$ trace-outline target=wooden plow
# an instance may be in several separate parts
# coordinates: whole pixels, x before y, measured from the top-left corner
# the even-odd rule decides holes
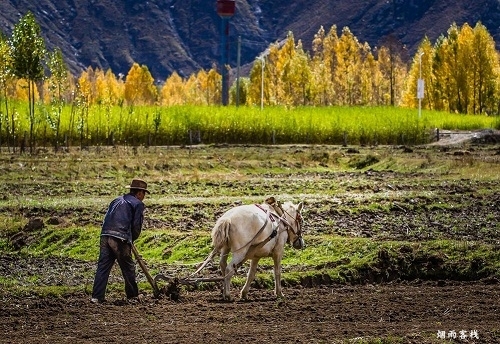
[[[190,276],[183,278],[171,276],[163,274],[159,274],[152,278],[142,257],[139,253],[134,244],[132,244],[132,251],[137,261],[153,290],[153,294],[155,298],[161,298],[162,296],[166,296],[171,299],[177,301],[180,295],[180,286],[183,285],[195,286],[200,283],[219,282],[223,280],[223,277],[196,277]],[[162,281],[167,282],[165,286],[159,288],[158,281]]]

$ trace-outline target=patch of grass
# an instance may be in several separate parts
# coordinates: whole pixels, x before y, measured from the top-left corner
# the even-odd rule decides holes
[[[210,236],[206,233],[198,233],[194,232],[189,234],[181,233],[170,231],[144,231],[140,238],[136,241],[136,246],[144,257],[153,262],[161,262],[169,264],[192,264],[204,259],[211,252],[210,241]]]
[[[8,289],[4,289],[0,290],[0,296],[5,295],[6,292],[9,297],[28,297],[35,296],[41,298],[53,297],[57,298],[72,295],[78,294],[82,292],[82,287],[80,286],[26,286],[22,286],[17,284],[13,284],[8,287]],[[1,282],[0,285],[4,285]]]
[[[66,228],[48,227],[35,234],[29,232],[29,245],[22,248],[18,253],[37,256],[55,256],[72,258],[85,261],[94,261],[98,255],[98,249],[100,229],[93,227],[70,227]]]
[[[357,156],[351,159],[348,164],[349,167],[360,170],[378,163],[380,161],[379,157],[376,156],[371,154],[369,154],[365,156]]]

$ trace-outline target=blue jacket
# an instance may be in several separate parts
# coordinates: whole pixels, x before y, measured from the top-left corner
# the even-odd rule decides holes
[[[126,194],[116,198],[110,203],[102,225],[101,235],[112,236],[124,240],[129,243],[131,243],[137,239],[141,232],[143,220],[144,203],[131,194]]]

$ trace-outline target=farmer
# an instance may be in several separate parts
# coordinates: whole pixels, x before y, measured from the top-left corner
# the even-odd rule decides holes
[[[148,190],[146,182],[140,179],[133,179],[129,187],[131,192],[116,198],[110,203],[102,225],[100,240],[100,252],[93,287],[91,302],[96,303],[104,302],[106,289],[110,272],[116,260],[120,267],[124,280],[127,299],[132,300],[139,298],[139,294],[135,271],[135,264],[132,258],[132,243],[139,237],[142,228],[144,205],[143,201]]]

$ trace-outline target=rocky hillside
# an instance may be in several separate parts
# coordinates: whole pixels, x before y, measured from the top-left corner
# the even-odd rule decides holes
[[[184,76],[203,68],[207,69],[220,62],[220,19],[216,13],[216,0],[153,0],[145,1],[123,0],[1,0],[0,5],[0,30],[9,35],[21,16],[25,15],[28,10],[33,13],[42,29],[48,48],[60,47],[71,70],[76,75],[89,66],[105,69],[111,68],[115,74],[127,72],[133,62],[147,65],[156,79],[166,79],[174,70]],[[230,22],[230,65],[236,66],[237,36],[241,37],[241,64],[248,64],[271,43],[281,39],[290,31],[309,48],[314,35],[322,25],[328,30],[334,23],[340,28],[347,25],[360,41],[367,41],[373,48],[389,35],[393,35],[403,43],[412,55],[425,34],[433,41],[455,22],[460,25],[467,21],[471,26],[480,20],[493,36],[500,51],[500,0],[363,0],[236,0],[236,13]]]

